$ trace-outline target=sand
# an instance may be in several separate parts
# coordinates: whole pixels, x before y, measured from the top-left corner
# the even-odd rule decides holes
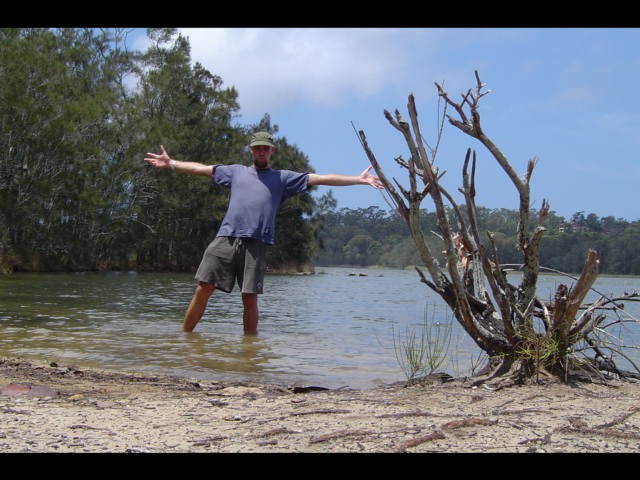
[[[25,360],[0,358],[0,452],[178,453],[215,452],[242,453],[402,453],[446,452],[451,453],[499,453],[532,452],[547,453],[640,452],[640,384],[610,380],[605,383],[580,382],[562,383],[554,381],[545,384],[498,388],[486,385],[474,386],[468,378],[444,382],[437,376],[416,385],[395,384],[368,390],[332,390],[152,376],[82,369],[66,366],[37,364]]]

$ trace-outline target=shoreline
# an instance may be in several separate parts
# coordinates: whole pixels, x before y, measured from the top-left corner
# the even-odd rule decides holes
[[[368,390],[293,388],[284,386],[111,372],[55,365],[41,365],[17,358],[0,358],[0,452],[9,453],[352,453],[599,453],[640,453],[640,383],[610,380],[606,384],[578,382],[566,384],[554,382],[497,389],[489,386],[473,387],[467,378],[444,382],[437,376],[415,385],[393,384]]]

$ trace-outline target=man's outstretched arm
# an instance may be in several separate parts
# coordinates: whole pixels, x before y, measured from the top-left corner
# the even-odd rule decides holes
[[[187,174],[205,176],[211,177],[213,170],[213,165],[206,165],[196,162],[180,161],[171,159],[161,144],[161,154],[147,153],[147,157],[144,158],[144,161],[157,168],[169,168],[176,171]]]
[[[319,185],[330,186],[370,185],[372,187],[378,189],[383,189],[384,187],[377,176],[370,174],[369,172],[373,166],[368,166],[359,176],[353,176],[337,174],[321,174],[309,173],[307,183],[308,186],[315,186]]]

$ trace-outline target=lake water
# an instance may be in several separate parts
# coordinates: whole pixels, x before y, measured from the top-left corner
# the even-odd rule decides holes
[[[193,333],[181,332],[182,317],[196,285],[191,274],[80,273],[76,274],[18,274],[0,277],[0,355],[69,366],[231,381],[251,381],[289,385],[312,385],[332,388],[347,387],[363,389],[407,379],[396,357],[396,346],[410,330],[419,331],[427,315],[430,320],[454,323],[450,350],[452,360],[439,369],[455,375],[465,375],[477,361],[479,351],[457,325],[443,302],[421,283],[414,270],[330,268],[318,267],[315,275],[299,276],[269,275],[265,282],[265,292],[260,298],[259,335],[250,337],[242,335],[242,309],[239,290],[230,293],[214,292],[204,316]],[[603,293],[615,294],[640,288],[640,277],[600,277],[594,287]],[[539,296],[551,298],[558,283],[573,284],[567,277],[544,275],[539,285]],[[640,319],[640,305],[629,302],[627,312]],[[640,336],[635,338],[637,323],[630,333],[635,344],[640,344]]]

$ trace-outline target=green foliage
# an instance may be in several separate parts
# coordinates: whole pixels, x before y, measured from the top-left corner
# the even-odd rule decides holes
[[[105,142],[113,135],[116,98],[114,69],[117,61],[109,55],[103,55],[108,39],[103,35],[93,35],[87,30],[67,29],[55,32],[44,29],[0,30],[0,98],[0,192],[0,223],[6,225],[0,239],[1,254],[25,259],[26,263],[47,267],[55,262],[69,269],[96,255],[94,247],[105,241],[97,225],[109,206],[107,197],[99,192],[110,187],[110,156],[116,150]],[[95,245],[86,245],[89,238],[95,239]]]
[[[413,241],[404,222],[395,212],[387,212],[376,207],[361,209],[344,208],[337,210],[335,206],[316,213],[321,228],[318,234],[321,247],[315,261],[321,265],[348,265],[369,266],[374,265],[399,268],[420,264]],[[547,230],[541,244],[540,264],[545,267],[571,273],[579,273],[584,265],[584,253],[591,248],[598,251],[600,259],[599,270],[606,274],[640,274],[640,259],[635,253],[640,247],[640,221],[632,222],[611,217],[598,218],[595,214],[575,214],[569,221],[550,212],[544,225]],[[517,249],[516,234],[519,215],[517,210],[477,208],[479,231],[493,233],[501,264],[518,264],[522,262],[522,253]],[[422,229],[433,252],[441,251],[442,247],[437,236],[429,233],[437,230],[434,212],[423,211],[421,215]],[[570,231],[573,220],[580,222],[584,220],[584,231],[574,226],[578,231],[562,232],[568,225]]]
[[[560,342],[552,335],[533,334],[526,338],[522,338],[514,352],[516,358],[529,364],[533,370],[536,381],[539,381],[539,377],[540,373],[558,364],[560,359],[565,355],[566,349],[562,348]]]
[[[428,312],[425,307],[425,316],[420,331],[407,327],[405,331],[404,340],[400,334],[397,335],[393,332],[395,356],[408,381],[412,382],[420,376],[432,374],[441,366],[448,357],[452,334],[452,323],[451,319],[445,322],[435,322],[429,320]]]
[[[69,29],[0,29],[0,270],[14,270],[155,269],[192,270],[199,262],[204,248],[212,240],[227,207],[228,190],[211,187],[207,180],[179,175],[150,168],[142,160],[145,153],[164,145],[171,157],[211,164],[250,163],[250,157],[245,147],[251,127],[242,128],[233,124],[239,108],[235,88],[224,88],[222,79],[191,60],[189,42],[173,29],[154,29],[147,31],[151,44],[145,52],[133,52],[123,48],[127,30]],[[279,238],[284,245],[273,261],[307,261],[314,253],[313,199],[307,194],[288,202],[279,216]],[[280,168],[310,171],[306,157],[282,140],[276,157]],[[276,131],[266,116],[260,126]]]

